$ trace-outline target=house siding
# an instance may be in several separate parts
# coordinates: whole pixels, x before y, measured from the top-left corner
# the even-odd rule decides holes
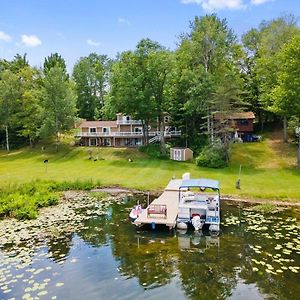
[[[79,144],[85,146],[101,146],[124,147],[137,147],[142,145],[143,137],[142,126],[141,122],[137,120],[127,119],[127,117],[118,113],[116,121],[84,121],[78,126],[78,130],[75,134],[76,137],[80,138]],[[181,132],[176,130],[171,130],[166,128],[166,130],[164,133],[166,139],[180,136]],[[152,125],[149,131],[149,139],[154,137],[158,135],[156,126]],[[96,128],[96,131],[91,132],[89,128]],[[107,131],[103,131],[104,127],[109,129]],[[135,131],[137,127],[139,130]]]

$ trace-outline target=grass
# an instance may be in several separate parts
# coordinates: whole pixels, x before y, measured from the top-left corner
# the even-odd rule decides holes
[[[296,166],[296,149],[291,146],[286,150],[277,143],[275,148],[273,141],[266,139],[260,143],[236,144],[232,145],[231,154],[232,159],[230,166],[223,169],[213,169],[198,167],[193,162],[178,162],[151,158],[135,149],[98,148],[76,147],[62,146],[59,152],[55,154],[54,147],[48,147],[43,152],[40,147],[33,149],[26,148],[8,153],[0,150],[0,186],[5,186],[11,184],[31,182],[37,180],[54,181],[59,183],[68,182],[99,182],[105,186],[117,185],[119,186],[144,190],[154,190],[163,189],[173,176],[180,178],[184,172],[190,172],[192,177],[205,177],[220,180],[222,194],[245,198],[254,198],[277,199],[289,201],[300,201],[300,171]],[[235,188],[240,164],[242,165],[241,182],[241,190]],[[47,166],[44,162],[46,158],[49,162]],[[129,158],[134,161],[129,162]]]

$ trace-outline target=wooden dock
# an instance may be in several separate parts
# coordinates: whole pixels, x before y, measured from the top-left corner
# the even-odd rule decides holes
[[[158,198],[151,202],[151,204],[145,209],[143,211],[140,215],[135,221],[135,225],[140,226],[147,224],[162,224],[168,226],[170,229],[175,227],[178,213],[179,197],[178,192],[179,194],[179,187],[182,181],[181,179],[172,179],[168,184],[164,191]]]

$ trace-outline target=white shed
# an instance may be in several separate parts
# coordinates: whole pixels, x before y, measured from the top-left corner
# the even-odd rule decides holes
[[[183,161],[192,160],[193,158],[193,152],[190,148],[180,147],[175,147],[170,149],[170,159],[178,161]]]

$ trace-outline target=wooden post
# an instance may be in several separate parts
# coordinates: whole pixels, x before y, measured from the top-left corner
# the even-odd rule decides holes
[[[10,152],[9,141],[8,128],[7,124],[5,127],[6,135],[6,144],[7,152]]]
[[[240,181],[241,171],[242,165],[240,165],[239,172],[238,180],[237,180],[236,184],[236,188],[239,189],[240,189]]]
[[[297,163],[299,167],[300,165],[300,127],[297,127],[295,131],[296,131],[296,135],[298,136],[298,148]]]

